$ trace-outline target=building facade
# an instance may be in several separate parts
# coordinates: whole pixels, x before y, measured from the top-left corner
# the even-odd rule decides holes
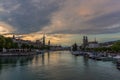
[[[89,42],[88,47],[89,48],[98,48],[99,47],[99,43],[96,41],[92,41],[94,42]]]
[[[85,48],[98,48],[99,46],[98,40],[97,42],[95,37],[95,41],[89,42],[89,41],[87,36],[83,36],[83,42],[82,47]]]

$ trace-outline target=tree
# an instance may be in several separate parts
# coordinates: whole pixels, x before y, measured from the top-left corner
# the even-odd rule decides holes
[[[115,43],[111,46],[111,48],[112,50],[118,52],[120,51],[120,41],[119,41]]]
[[[0,47],[1,49],[6,46],[5,45],[6,42],[4,37],[0,35]]]
[[[72,47],[73,52],[74,51],[77,51],[78,46],[77,46],[76,42]]]

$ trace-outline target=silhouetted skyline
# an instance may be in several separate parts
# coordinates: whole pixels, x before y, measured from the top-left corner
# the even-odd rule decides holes
[[[89,36],[91,41],[92,40],[96,37],[100,42],[115,40],[119,40],[120,38],[120,14],[120,4],[119,6],[120,1],[118,0],[0,0],[0,34],[7,34],[12,33],[19,34],[23,36],[22,39],[35,40],[41,38],[41,34],[43,33],[47,33],[48,38],[52,40],[50,41],[56,44],[60,43],[65,45],[69,45],[73,43],[74,42],[81,43],[82,41],[82,36],[85,35]]]

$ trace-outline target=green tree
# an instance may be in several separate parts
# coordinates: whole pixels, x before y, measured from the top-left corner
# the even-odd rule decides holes
[[[120,51],[120,41],[119,41],[115,43],[111,46],[111,48],[112,50],[118,52]]]

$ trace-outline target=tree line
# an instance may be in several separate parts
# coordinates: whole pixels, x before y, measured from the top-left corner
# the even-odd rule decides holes
[[[100,51],[113,52],[120,52],[120,41],[115,42],[113,45],[112,45],[108,47],[104,47],[92,48],[86,48],[86,51]]]
[[[84,47],[84,48],[81,46],[79,46],[81,47],[77,46],[76,42],[73,46],[72,44],[72,50],[75,51],[78,49],[78,47],[80,48],[79,49],[83,51],[89,51],[102,52],[111,52],[120,53],[120,40],[116,42],[110,46],[107,47],[101,46],[97,48],[89,48],[85,47],[87,48]]]
[[[1,34],[0,36],[0,49],[7,48],[5,49],[10,49],[14,48],[15,49],[19,48],[24,49],[43,49],[41,50],[45,49],[49,49],[51,47],[47,46],[43,46],[39,47],[33,45],[27,44],[24,43],[20,45],[17,43],[13,42],[12,38],[2,36]]]
[[[1,35],[0,36],[0,49],[5,48],[18,48],[18,44],[13,42],[14,41],[10,38],[7,38]]]

